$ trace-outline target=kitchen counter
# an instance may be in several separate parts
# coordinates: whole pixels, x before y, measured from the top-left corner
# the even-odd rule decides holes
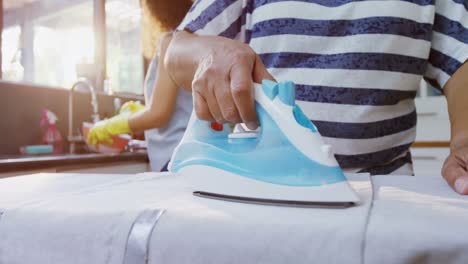
[[[16,156],[0,156],[0,172],[27,171],[61,167],[68,166],[86,166],[106,163],[127,162],[148,162],[147,151],[141,151],[139,152],[126,152],[119,154],[103,154],[99,153],[79,154],[65,154],[57,155],[35,156],[18,155]]]

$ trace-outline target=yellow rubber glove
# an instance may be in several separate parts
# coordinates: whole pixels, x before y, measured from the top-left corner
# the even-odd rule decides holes
[[[94,126],[90,131],[87,138],[88,142],[96,146],[99,142],[107,145],[111,145],[113,143],[112,136],[122,134],[126,134],[132,132],[129,126],[128,120],[131,115],[144,109],[144,105],[130,101],[122,106],[120,110],[120,114],[108,119],[97,122]]]
[[[133,101],[129,101],[125,103],[124,103],[120,109],[119,113],[121,114],[124,113],[136,113],[144,109],[146,107],[139,102],[137,103]]]

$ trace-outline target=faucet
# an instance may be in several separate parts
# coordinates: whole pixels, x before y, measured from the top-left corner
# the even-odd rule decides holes
[[[79,135],[73,135],[73,100],[75,89],[80,85],[86,86],[90,92],[91,96],[91,102],[93,113],[91,116],[93,123],[99,122],[98,106],[98,102],[95,88],[88,80],[84,78],[80,78],[77,82],[74,83],[70,90],[69,95],[69,107],[68,116],[69,114],[68,121],[69,121],[68,128],[68,134],[69,148],[70,154],[75,153],[76,143],[84,141],[83,136]]]

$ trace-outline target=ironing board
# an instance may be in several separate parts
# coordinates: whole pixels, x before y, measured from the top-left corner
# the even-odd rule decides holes
[[[0,180],[0,263],[134,263],[380,263],[468,263],[468,198],[455,194],[440,177],[422,176],[384,176],[348,175],[350,183],[359,195],[362,201],[358,206],[346,209],[321,209],[277,207],[231,203],[194,197],[189,186],[185,185],[183,180],[168,173],[148,173],[134,175],[42,174],[4,179]]]

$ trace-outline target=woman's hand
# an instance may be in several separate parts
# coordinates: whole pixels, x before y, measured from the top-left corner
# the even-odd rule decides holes
[[[113,141],[112,137],[116,135],[132,133],[132,131],[129,125],[129,119],[131,115],[139,112],[145,109],[144,105],[137,103],[133,101],[129,101],[124,104],[121,108],[119,114],[109,119],[107,119],[97,122],[91,129],[87,137],[87,141],[91,144],[96,146],[100,143],[107,145],[111,145]]]
[[[192,90],[195,111],[199,118],[210,121],[236,123],[245,123],[249,128],[254,129],[258,126],[254,103],[253,82],[261,83],[263,79],[275,80],[268,72],[258,55],[247,44],[221,37],[196,36],[185,32],[178,32],[173,40],[169,49],[166,62],[169,71],[175,82],[184,85],[190,85]]]

